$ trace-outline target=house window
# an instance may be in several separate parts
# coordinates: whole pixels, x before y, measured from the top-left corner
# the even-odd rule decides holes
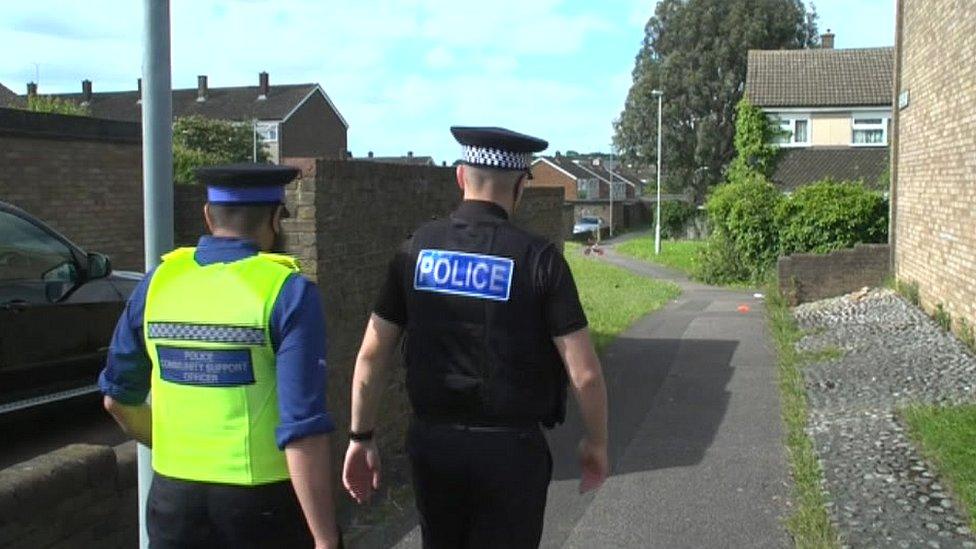
[[[580,179],[577,183],[577,198],[581,200],[595,199],[599,199],[598,190],[598,181],[593,179]]]
[[[864,116],[856,115],[852,117],[852,144],[856,146],[882,146],[887,145],[887,135],[888,121],[886,117],[868,115]]]
[[[805,115],[801,116],[791,115],[793,116],[774,115],[773,123],[779,125],[781,133],[773,138],[773,143],[785,147],[806,146],[810,144],[810,125],[809,118]]]
[[[259,122],[255,124],[255,130],[262,141],[266,143],[277,142],[278,140],[278,124],[273,122],[269,123],[265,122]]]
[[[626,183],[619,181],[613,181],[613,191],[612,195],[614,200],[622,200],[626,198]]]

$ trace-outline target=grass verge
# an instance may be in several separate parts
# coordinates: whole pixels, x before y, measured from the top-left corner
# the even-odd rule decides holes
[[[957,502],[961,504],[970,521],[970,528],[976,532],[976,443],[976,405],[952,406],[944,407],[919,405],[907,408],[900,413],[909,426],[910,435],[919,443],[922,454],[935,464],[948,485]]]
[[[680,294],[680,289],[673,283],[653,280],[633,274],[627,271],[581,255],[581,245],[567,241],[565,245],[565,255],[576,282],[582,304],[587,316],[596,348],[599,352],[620,333],[643,315],[660,308]]]
[[[795,345],[803,335],[785,302],[773,283],[767,289],[767,311],[770,327],[778,352],[779,385],[781,394],[783,421],[786,432],[786,446],[794,482],[792,498],[794,504],[792,513],[786,520],[786,526],[793,538],[796,546],[804,548],[839,547],[839,538],[826,510],[824,495],[821,488],[822,472],[812,442],[805,432],[807,420],[807,402],[802,369],[803,364],[812,358],[797,352]]]
[[[661,240],[661,255],[654,255],[654,237],[640,237],[618,244],[615,249],[622,254],[638,259],[679,270],[691,276],[697,271],[700,251],[706,246],[706,241],[684,240]]]

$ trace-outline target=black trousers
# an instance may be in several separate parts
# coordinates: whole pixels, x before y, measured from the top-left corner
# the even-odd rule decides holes
[[[414,421],[408,434],[407,449],[411,461],[417,508],[420,515],[424,549],[497,548],[517,549],[539,547],[548,487],[552,471],[552,460],[546,440],[538,427],[519,429],[482,428]]]
[[[150,491],[147,508],[147,525],[151,549],[200,548],[311,548],[314,544],[296,496],[289,481],[250,487],[204,483],[175,479],[155,474]]]

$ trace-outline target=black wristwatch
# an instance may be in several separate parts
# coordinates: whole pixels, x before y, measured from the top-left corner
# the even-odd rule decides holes
[[[368,431],[361,432],[349,431],[349,439],[353,441],[360,442],[364,442],[372,440],[374,435],[373,429]]]

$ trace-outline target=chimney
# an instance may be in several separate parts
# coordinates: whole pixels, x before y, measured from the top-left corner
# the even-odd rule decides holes
[[[413,151],[408,151],[407,156],[408,158],[412,158],[413,156]]]
[[[37,95],[37,84],[34,82],[28,82],[27,85],[27,93],[28,97],[33,97]]]
[[[447,166],[447,162],[446,161],[442,161],[442,167],[446,167]]]
[[[198,75],[198,90],[197,101],[202,102],[206,101],[208,93],[207,75]]]
[[[270,90],[269,81],[269,76],[267,72],[263,71],[259,73],[259,82],[258,99],[262,100],[267,98]]]
[[[821,49],[834,49],[834,43],[835,33],[834,35],[829,28],[826,33],[821,36]]]
[[[92,82],[86,79],[82,81],[82,104],[90,104],[92,97]]]
[[[142,96],[142,79],[141,77],[137,79],[137,104],[141,104]]]
[[[374,155],[373,151],[369,151],[368,154],[368,158],[373,158],[374,156]]]

